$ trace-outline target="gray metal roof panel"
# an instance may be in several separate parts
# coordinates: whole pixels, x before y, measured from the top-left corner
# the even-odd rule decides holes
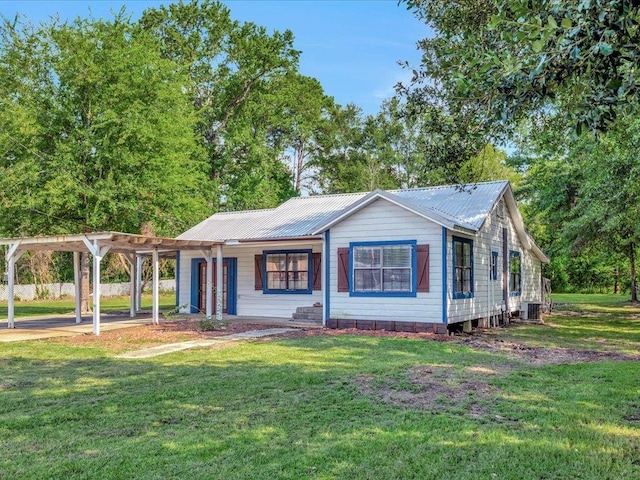
[[[291,238],[308,236],[315,226],[320,225],[337,212],[343,210],[366,194],[361,192],[353,194],[323,195],[304,197],[293,197],[275,209],[238,212],[220,213],[214,215],[177,237],[181,239],[216,240],[239,240],[252,239]]]
[[[181,235],[177,239],[209,240],[232,240],[290,238],[309,236],[364,198],[371,193],[353,193],[349,194],[325,195],[292,198],[274,209],[223,213],[215,214]],[[448,186],[386,191],[384,196],[397,197],[398,203],[436,221],[443,221],[476,231],[480,229],[485,219],[508,184],[506,181],[475,184],[468,186]]]
[[[464,226],[472,226],[476,231],[481,228],[486,218],[508,185],[508,181],[498,181],[468,185],[454,185],[437,187],[397,190],[388,192],[415,205],[438,212],[442,215]]]

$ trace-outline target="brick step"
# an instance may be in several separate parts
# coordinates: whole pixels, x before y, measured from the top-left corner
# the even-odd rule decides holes
[[[299,314],[315,314],[322,315],[323,311],[323,307],[321,306],[317,307],[313,306],[309,307],[297,307],[296,309],[296,313]]]
[[[292,315],[293,320],[305,320],[317,322],[322,322],[322,313],[301,313],[297,312]]]

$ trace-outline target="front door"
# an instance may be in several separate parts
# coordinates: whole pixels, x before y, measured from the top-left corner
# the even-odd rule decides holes
[[[235,259],[223,259],[223,266],[222,308],[222,313],[235,314]],[[207,269],[207,265],[206,261],[199,261],[197,264],[197,309],[201,312],[206,312],[206,287],[207,283],[206,279]],[[220,290],[217,285],[216,262],[214,259],[213,266],[213,313],[216,314],[217,304],[217,296]]]

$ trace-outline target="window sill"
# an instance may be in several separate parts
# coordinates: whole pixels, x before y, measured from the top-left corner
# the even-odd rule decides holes
[[[474,293],[472,292],[468,293],[454,293],[452,297],[454,299],[463,299],[474,298]]]
[[[292,294],[296,295],[301,294],[312,294],[312,290],[271,290],[263,289],[263,294]]]
[[[387,297],[385,298],[393,297],[398,298],[417,297],[416,292],[386,292],[350,291],[349,294],[352,297]]]

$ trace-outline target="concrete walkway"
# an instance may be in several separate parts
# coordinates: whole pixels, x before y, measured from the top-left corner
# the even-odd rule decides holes
[[[93,330],[92,317],[84,316],[80,324],[75,323],[75,314],[67,315],[54,315],[43,317],[19,318],[15,319],[15,329],[6,328],[7,324],[6,320],[0,321],[0,343],[71,336],[86,334],[92,334]],[[128,314],[118,312],[112,313],[102,313],[100,325],[102,333],[111,330],[152,324],[150,313],[141,313],[135,318],[131,319]]]
[[[219,345],[241,340],[259,338],[288,332],[297,330],[292,328],[272,328],[263,330],[255,330],[208,339],[190,341],[161,345],[119,355],[115,358],[130,359],[144,359],[188,349],[196,347],[205,347],[215,345]]]

